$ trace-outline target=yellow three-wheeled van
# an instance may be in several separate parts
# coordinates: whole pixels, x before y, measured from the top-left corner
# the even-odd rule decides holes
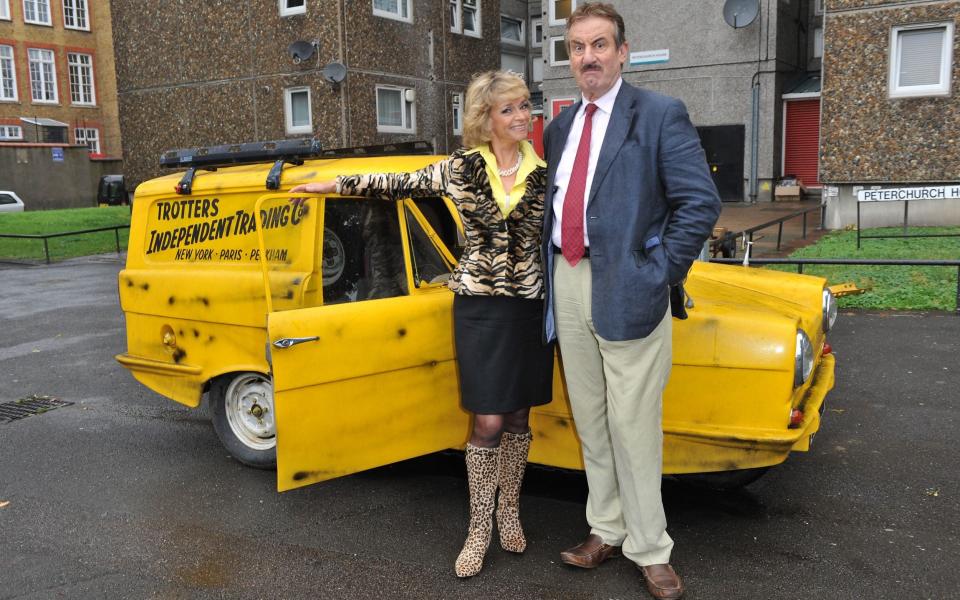
[[[459,405],[451,310],[453,295],[445,286],[459,252],[459,219],[450,200],[442,197],[390,201],[332,196],[310,198],[302,208],[293,207],[285,190],[299,183],[353,173],[415,170],[441,158],[419,154],[422,144],[323,152],[308,140],[205,148],[168,153],[163,161],[188,170],[146,182],[136,188],[126,268],[119,275],[120,300],[126,319],[128,350],[116,358],[145,386],[186,406],[197,407],[206,392],[215,430],[230,453],[245,464],[276,469],[280,491],[466,444],[470,417]],[[720,484],[743,485],[793,452],[806,450],[819,425],[825,396],[833,385],[834,359],[825,340],[837,310],[822,278],[698,262],[688,275],[689,318],[674,324],[674,363],[664,402],[664,474],[705,474]],[[552,403],[533,409],[531,462],[581,470],[579,443],[558,368]]]

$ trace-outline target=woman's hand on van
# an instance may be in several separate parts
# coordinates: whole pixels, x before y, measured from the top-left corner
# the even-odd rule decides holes
[[[289,192],[292,195],[297,193],[314,194],[330,194],[336,192],[336,180],[322,182],[314,182],[298,185],[292,188]],[[307,199],[303,197],[291,197],[290,202],[299,208]]]

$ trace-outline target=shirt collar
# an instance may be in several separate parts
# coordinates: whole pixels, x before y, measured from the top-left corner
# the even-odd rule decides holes
[[[622,85],[622,77],[619,77],[613,87],[598,99],[593,102],[597,107],[600,110],[608,114],[612,114],[612,110],[618,93]],[[582,104],[581,109],[579,114],[583,114],[585,107],[589,102],[585,97],[581,96]]]

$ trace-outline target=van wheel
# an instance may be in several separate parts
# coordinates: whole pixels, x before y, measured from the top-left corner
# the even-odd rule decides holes
[[[255,468],[276,469],[276,432],[272,385],[270,378],[260,373],[245,372],[225,375],[217,378],[210,384],[209,401],[213,426],[221,442],[231,455],[242,463]]]

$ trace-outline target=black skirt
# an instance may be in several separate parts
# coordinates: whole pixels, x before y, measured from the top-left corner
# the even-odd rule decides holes
[[[549,403],[552,397],[554,354],[553,344],[543,345],[542,336],[543,301],[501,296],[470,296],[455,294],[453,309],[455,342],[463,407],[470,412],[482,414],[500,414]]]

